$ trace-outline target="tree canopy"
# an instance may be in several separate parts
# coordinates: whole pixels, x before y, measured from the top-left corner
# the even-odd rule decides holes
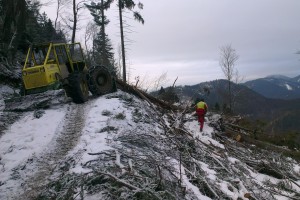
[[[0,30],[2,30],[0,33],[0,57],[7,59],[9,63],[13,62],[18,51],[25,53],[29,45],[33,43],[39,43],[48,41],[65,41],[65,38],[61,31],[56,32],[51,20],[47,16],[45,13],[40,13],[41,4],[37,1],[13,0],[0,0]]]

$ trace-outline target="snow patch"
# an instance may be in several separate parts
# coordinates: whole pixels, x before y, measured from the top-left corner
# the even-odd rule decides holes
[[[231,157],[228,157],[228,161],[229,159],[230,163],[235,164],[238,162],[239,162],[239,160],[235,158]]]
[[[290,86],[291,85],[286,84],[285,85],[288,91],[289,89],[290,91],[294,89]]]
[[[214,181],[217,179],[216,174],[217,174],[216,171],[210,169],[208,165],[206,163],[200,162],[199,162],[201,166],[201,168],[207,175],[206,177]]]
[[[187,122],[185,126],[186,126],[187,130],[191,130],[189,131],[193,134],[194,138],[198,138],[199,139],[204,143],[209,145],[213,145],[218,147],[224,149],[224,145],[220,143],[212,138],[214,129],[213,128],[213,127],[208,126],[209,122],[208,118],[205,118],[205,124],[204,122],[203,132],[200,132],[200,128],[199,124],[196,120],[189,122]]]
[[[295,165],[294,163],[294,171],[298,174],[300,174],[300,166],[299,165]]]
[[[18,168],[20,165],[24,165],[29,159],[42,153],[46,148],[54,137],[58,126],[60,122],[64,120],[65,112],[64,108],[57,110],[48,110],[39,118],[35,118],[33,112],[29,112],[21,119],[13,124],[5,133],[0,139],[0,163],[1,171],[0,182],[5,184],[0,187],[0,191],[10,192],[6,188],[16,189],[16,181],[19,182],[13,176],[14,170]]]
[[[178,161],[174,159],[170,159],[170,161],[175,169],[175,174],[179,180],[181,177],[182,185],[183,186],[185,186],[187,190],[188,191],[192,192],[199,200],[210,200],[212,199],[208,197],[203,195],[199,190],[199,188],[195,186],[191,183],[190,183],[188,178],[185,172],[185,168],[181,165],[180,165]]]
[[[0,98],[3,98],[9,95],[11,95],[15,93],[15,91],[12,87],[5,85],[0,85]]]

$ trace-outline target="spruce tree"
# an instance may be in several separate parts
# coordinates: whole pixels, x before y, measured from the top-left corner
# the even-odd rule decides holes
[[[121,39],[122,58],[123,70],[123,81],[127,82],[126,81],[126,66],[124,37],[123,24],[123,10],[126,9],[132,11],[135,20],[144,24],[144,20],[143,18],[138,11],[135,11],[134,8],[136,4],[134,0],[116,0],[115,2],[117,3],[119,10],[120,29]],[[103,21],[104,14],[104,10],[108,9],[110,6],[114,1],[115,0],[101,0],[101,3],[95,4],[97,3],[93,3],[94,7],[103,11],[101,15],[102,21]],[[102,35],[103,38],[105,36],[105,32],[104,29],[105,25],[103,22],[102,27],[102,29],[104,32]],[[143,9],[143,4],[139,2],[138,5],[137,3],[139,9]],[[100,13],[95,13],[97,12],[91,13],[92,15],[97,18],[97,17]],[[103,42],[106,39],[102,39]]]
[[[105,28],[109,22],[109,21],[106,16],[105,17],[104,11],[108,9],[111,1],[107,1],[101,0],[101,2],[99,3],[92,2],[90,5],[86,5],[90,12],[93,17],[96,24],[99,28],[99,30],[96,36],[93,40],[93,44],[94,52],[92,57],[94,62],[99,65],[103,65],[110,68],[113,67],[113,62],[114,58],[113,49],[110,40],[105,32]]]

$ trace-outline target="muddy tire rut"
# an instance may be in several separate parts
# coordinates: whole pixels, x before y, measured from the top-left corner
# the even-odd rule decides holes
[[[73,147],[75,147],[81,135],[84,126],[86,113],[88,112],[89,105],[92,101],[89,102],[84,104],[71,104],[68,108],[65,118],[64,122],[57,128],[57,135],[51,143],[53,143],[52,147],[48,148],[37,160],[34,165],[37,166],[34,168],[38,169],[33,175],[26,179],[22,185],[24,193],[14,199],[36,199],[43,188],[47,185],[49,178],[55,171],[64,158]]]

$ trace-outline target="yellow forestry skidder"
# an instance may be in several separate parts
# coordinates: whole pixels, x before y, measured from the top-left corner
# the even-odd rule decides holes
[[[115,79],[110,70],[103,66],[93,66],[88,68],[85,61],[80,43],[67,44],[65,43],[54,43],[50,43],[30,45],[22,72],[23,88],[21,91],[22,95],[26,95],[40,93],[52,89],[56,89],[63,88],[68,96],[72,98],[73,102],[78,103],[83,103],[88,100],[89,91],[94,95],[101,95],[116,91]]]

